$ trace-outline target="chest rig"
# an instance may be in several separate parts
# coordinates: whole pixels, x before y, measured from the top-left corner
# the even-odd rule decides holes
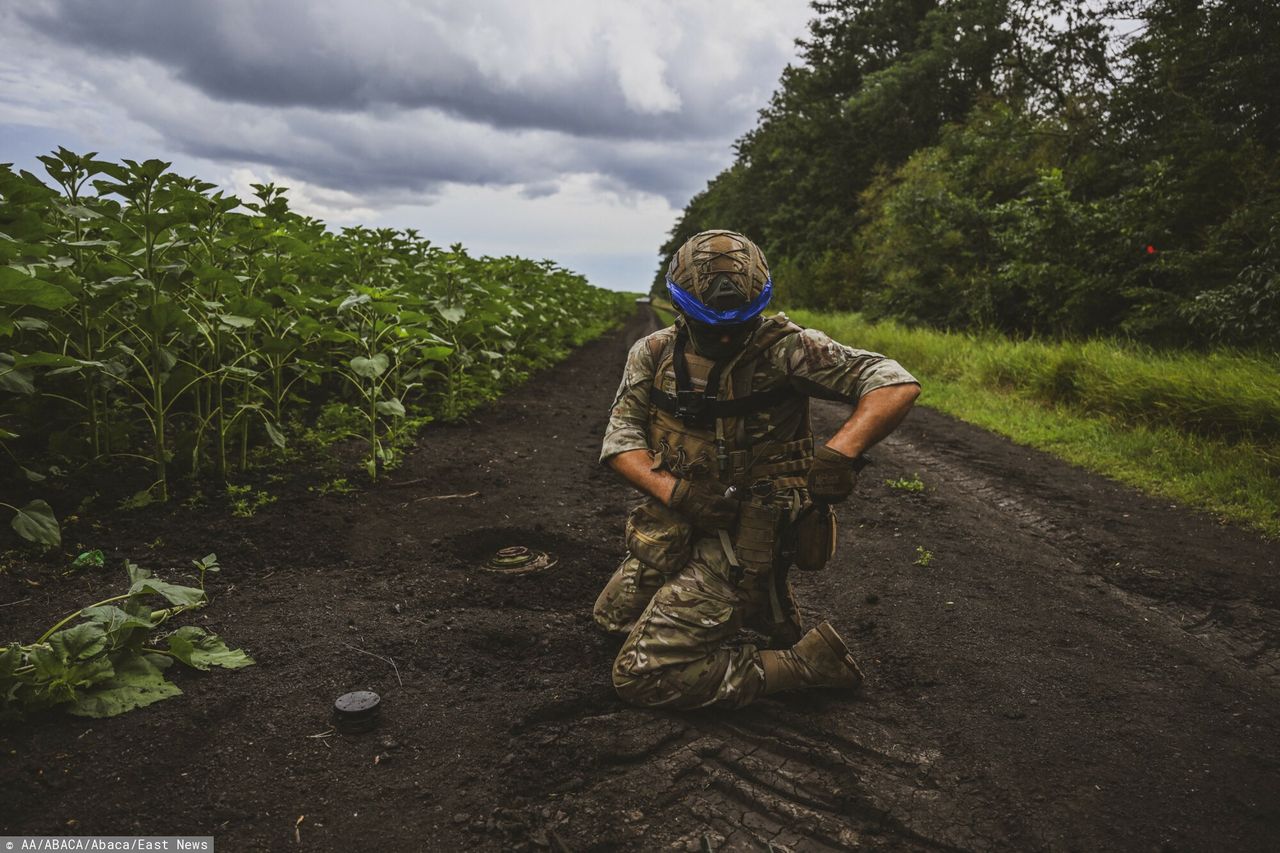
[[[802,329],[779,315],[765,320],[738,354],[719,362],[700,356],[690,347],[688,331],[682,324],[675,336],[651,341],[656,368],[649,396],[650,408],[649,441],[654,469],[664,468],[677,476],[693,480],[713,480],[764,497],[780,490],[802,487],[814,453],[807,398],[785,381],[764,389],[753,388],[759,360],[772,345]],[[777,434],[779,425],[789,434]]]

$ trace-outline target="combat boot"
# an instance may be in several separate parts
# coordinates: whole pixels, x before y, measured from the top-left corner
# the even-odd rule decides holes
[[[783,651],[766,650],[759,652],[764,672],[764,693],[770,694],[785,690],[806,687],[856,688],[863,682],[863,675],[847,647],[831,625],[824,621],[805,635],[791,649]]]

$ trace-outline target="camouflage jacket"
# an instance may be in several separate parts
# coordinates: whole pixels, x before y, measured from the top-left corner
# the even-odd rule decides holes
[[[766,320],[746,341],[741,354],[729,362],[720,374],[720,398],[725,399],[772,391],[788,384],[796,393],[763,410],[728,419],[718,426],[724,433],[721,451],[742,453],[810,439],[808,399],[812,397],[854,404],[869,391],[891,385],[918,382],[896,362],[879,354],[842,345],[816,329],[802,329],[779,314]],[[681,449],[679,458],[672,458],[662,427],[675,422],[657,409],[652,400],[652,389],[674,395],[676,382],[671,351],[679,326],[672,325],[640,339],[629,352],[622,380],[613,404],[600,458],[601,463],[629,450],[646,450],[655,456],[654,468],[664,465],[678,475],[689,477],[714,476],[725,482],[738,482],[723,469],[716,471],[711,433],[704,433],[691,446],[707,448],[695,458]],[[691,431],[677,426],[675,439],[685,440]],[[787,474],[799,473],[788,465]],[[744,464],[749,468],[757,456]]]

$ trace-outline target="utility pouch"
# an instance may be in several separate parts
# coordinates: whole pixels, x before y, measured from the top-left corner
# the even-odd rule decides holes
[[[797,568],[806,571],[817,571],[823,569],[835,552],[837,527],[835,513],[831,506],[826,504],[816,504],[804,511],[802,515],[793,525],[792,529],[795,551],[794,557]]]
[[[738,560],[747,574],[758,575],[772,571],[776,557],[779,527],[782,514],[781,508],[748,501],[741,505],[734,531],[733,542]]]
[[[655,500],[649,499],[636,506],[628,515],[625,528],[625,539],[628,550],[642,563],[664,574],[672,574],[682,569],[692,555],[693,527],[687,520]]]

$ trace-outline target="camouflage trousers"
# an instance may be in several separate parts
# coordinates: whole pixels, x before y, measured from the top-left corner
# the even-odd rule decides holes
[[[745,626],[770,637],[769,646],[788,647],[800,637],[800,622],[788,583],[771,573],[735,580],[730,563],[718,538],[704,536],[695,540],[690,560],[674,574],[665,575],[628,553],[596,601],[593,618],[604,631],[627,636],[612,668],[613,683],[620,697],[634,705],[686,709],[716,704],[737,708],[753,701],[764,691],[764,674],[756,644],[731,642]]]

